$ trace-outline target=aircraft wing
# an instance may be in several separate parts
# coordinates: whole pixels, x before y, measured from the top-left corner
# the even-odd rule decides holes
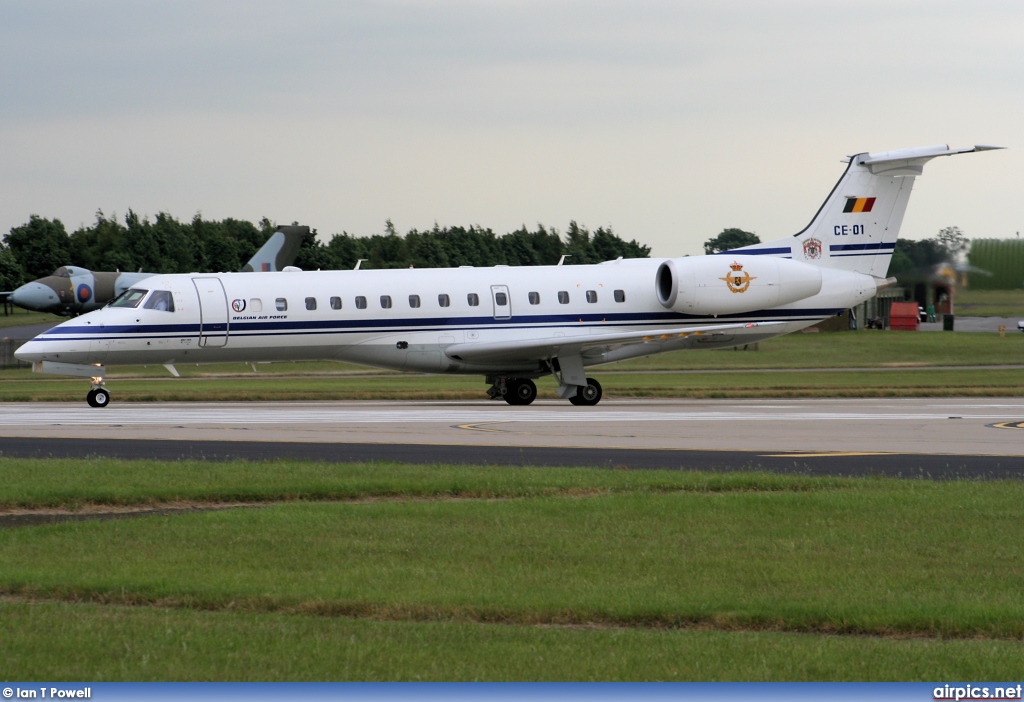
[[[593,333],[562,337],[550,337],[499,342],[459,343],[448,346],[444,351],[449,358],[472,363],[489,362],[517,362],[539,360],[578,353],[583,356],[596,355],[612,349],[628,345],[657,343],[691,337],[697,337],[722,333],[732,330],[778,325],[783,322],[761,322],[705,325],[664,329],[653,331]]]

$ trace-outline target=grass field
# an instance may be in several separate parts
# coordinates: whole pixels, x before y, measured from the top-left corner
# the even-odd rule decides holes
[[[961,289],[956,292],[955,309],[957,316],[988,316],[1017,317],[1024,318],[1024,289],[1004,290],[991,290]]]
[[[761,343],[757,351],[689,351],[670,353],[594,368],[590,373],[601,381],[609,397],[755,397],[1019,395],[1024,393],[1024,369],[931,369],[935,366],[1024,365],[1024,333],[1000,338],[997,334],[868,332],[862,333],[795,334]],[[107,383],[116,401],[432,399],[479,399],[486,388],[480,376],[431,376],[379,371],[349,364],[322,362],[262,364],[255,373],[246,365],[178,366],[183,378],[173,378],[161,367],[112,367]],[[0,401],[80,401],[88,385],[85,380],[34,375],[27,369],[0,371]],[[553,378],[539,380],[540,397],[555,398]],[[809,369],[840,369],[844,368],[879,369],[874,371],[805,372]],[[741,370],[774,372],[734,373]]]
[[[912,397],[935,396],[1019,396],[1024,394],[1024,369],[913,369],[898,372],[871,370],[851,372],[832,371],[728,372],[699,373],[673,372],[623,374],[592,372],[602,383],[606,398],[627,397],[723,398],[740,397]],[[395,376],[218,378],[208,379],[109,379],[106,384],[115,401],[278,401],[484,399],[486,386],[479,377],[402,375]],[[88,388],[88,381],[78,380],[8,380],[0,385],[0,401],[81,401]],[[551,376],[537,380],[539,398],[555,399],[557,385]]]
[[[1024,525],[1019,518],[1024,483],[816,478],[780,475],[435,466],[93,461],[0,460],[1,508],[97,510],[102,505],[257,503],[265,506],[142,518],[0,529],[0,641],[7,679],[349,679],[404,680],[505,679],[525,680],[772,679],[1011,679],[1018,676],[1024,636]]]
[[[67,319],[53,314],[29,311],[15,306],[10,314],[0,314],[0,329],[9,327],[61,322]],[[1,332],[0,336],[4,336]]]

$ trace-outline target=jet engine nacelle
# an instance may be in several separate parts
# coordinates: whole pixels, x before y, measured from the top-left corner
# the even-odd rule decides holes
[[[822,285],[821,268],[793,260],[761,255],[721,255],[670,259],[661,263],[656,274],[656,289],[658,298],[663,306],[678,312],[702,315],[720,315],[750,312],[795,302],[819,293]]]

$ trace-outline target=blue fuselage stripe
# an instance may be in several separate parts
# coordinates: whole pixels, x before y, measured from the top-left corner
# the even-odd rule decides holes
[[[529,330],[564,326],[610,328],[633,326],[673,326],[741,321],[805,321],[818,319],[841,313],[841,309],[799,309],[795,310],[766,310],[741,314],[721,315],[717,318],[679,313],[630,313],[595,315],[541,315],[526,318],[498,319],[490,317],[436,318],[416,319],[320,320],[277,322],[232,322],[228,331],[205,329],[203,335],[256,337],[267,336],[346,334],[365,332],[436,332],[441,333],[471,329]],[[141,338],[151,339],[193,337],[201,335],[200,324],[161,325],[134,325],[94,327],[87,326],[55,327],[38,336],[36,341],[54,341]]]

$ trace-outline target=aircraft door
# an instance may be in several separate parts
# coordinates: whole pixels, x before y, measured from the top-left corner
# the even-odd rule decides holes
[[[511,319],[511,304],[508,286],[504,285],[491,285],[494,316],[495,319]]]
[[[200,310],[200,336],[199,345],[207,347],[221,347],[226,345],[228,338],[228,311],[226,294],[220,279],[212,278],[192,278],[198,294]]]

